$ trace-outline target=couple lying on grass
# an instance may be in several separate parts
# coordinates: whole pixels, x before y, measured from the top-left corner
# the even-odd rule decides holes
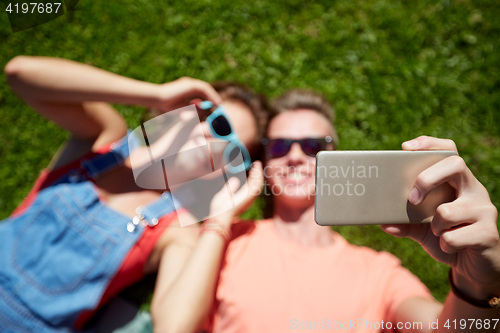
[[[15,57],[5,67],[7,82],[15,93],[40,114],[70,132],[71,137],[40,176],[30,193],[10,217],[0,224],[0,322],[5,332],[52,332],[93,328],[87,324],[95,312],[121,291],[155,270],[158,274],[151,307],[154,329],[159,332],[285,332],[300,328],[357,330],[363,332],[394,331],[460,331],[460,320],[475,319],[472,330],[499,328],[500,309],[494,307],[500,295],[500,243],[496,223],[498,214],[486,191],[459,156],[449,157],[422,172],[417,179],[408,201],[418,205],[434,187],[446,182],[456,189],[456,200],[439,206],[430,224],[383,225],[384,231],[397,237],[408,237],[418,242],[433,258],[450,266],[450,282],[453,290],[443,305],[435,300],[421,281],[402,266],[395,256],[350,244],[330,228],[318,226],[314,221],[314,191],[315,155],[319,150],[335,150],[338,142],[333,122],[333,110],[324,97],[311,91],[291,90],[278,97],[269,108],[265,98],[243,85],[228,83],[209,84],[199,80],[184,78],[160,85],[130,79],[100,69],[66,60],[40,57]],[[238,170],[250,169],[245,183],[227,172],[227,183],[209,202],[207,218],[203,223],[180,227],[179,220],[197,222],[189,209],[182,208],[170,193],[171,177],[163,189],[144,189],[137,185],[130,156],[136,151],[128,139],[125,121],[109,103],[140,105],[156,110],[156,116],[195,103],[201,119],[201,132],[191,132],[182,143],[184,147],[195,147],[201,141],[210,143],[230,138],[243,159]],[[272,192],[272,217],[262,221],[240,221],[236,219],[262,191],[265,182],[273,189],[287,189]],[[457,150],[454,141],[423,136],[401,144],[404,150]],[[186,161],[173,161],[184,180],[199,178],[204,156]],[[176,138],[166,138],[159,149],[170,150]],[[227,203],[227,190],[236,204],[226,209]],[[256,160],[264,141],[262,161]],[[438,327],[429,324],[438,321]]]

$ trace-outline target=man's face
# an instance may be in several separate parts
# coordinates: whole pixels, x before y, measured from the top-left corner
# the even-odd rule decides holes
[[[302,204],[309,205],[314,202],[315,164],[315,157],[306,155],[298,142],[294,142],[290,148],[289,152],[284,156],[268,160],[265,169],[265,176],[271,187],[271,192],[275,197],[275,202],[282,202],[288,204]],[[287,139],[324,138],[328,136],[332,136],[332,130],[331,125],[324,116],[315,111],[306,109],[301,109],[282,113],[275,117],[271,122],[268,131],[268,137],[270,140],[275,139]]]

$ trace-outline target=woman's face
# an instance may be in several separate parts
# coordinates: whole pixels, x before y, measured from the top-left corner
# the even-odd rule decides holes
[[[291,205],[304,207],[314,203],[315,183],[315,157],[306,155],[298,142],[292,144],[289,152],[284,156],[267,160],[264,172],[274,198],[275,204]],[[267,135],[268,139],[287,139],[324,138],[328,136],[332,136],[332,127],[328,120],[322,115],[315,111],[306,109],[301,109],[282,113],[275,117],[270,123]]]
[[[133,168],[141,168],[143,164],[150,164],[150,154],[152,154],[156,161],[165,160],[162,167],[167,174],[170,186],[201,177],[211,179],[213,168],[218,169],[222,167],[224,149],[228,141],[213,138],[207,122],[198,123],[196,111],[186,110],[179,113],[179,120],[163,134],[146,150],[140,152],[141,159],[135,156],[137,163],[133,164]],[[225,101],[221,104],[226,111],[225,115],[242,143],[250,150],[257,134],[256,122],[250,110],[245,104],[235,101]],[[155,126],[145,125],[148,129]],[[168,114],[159,116],[164,118]],[[159,177],[163,180],[163,173]],[[157,181],[153,179],[151,182]]]
[[[181,151],[185,151],[187,153],[180,154],[176,160],[175,170],[182,170],[183,177],[175,175],[181,179],[196,178],[207,175],[202,179],[209,179],[212,177],[207,173],[211,173],[212,167],[219,170],[226,162],[223,157],[224,150],[227,145],[227,141],[212,137],[211,133],[210,126],[206,121],[202,121],[200,127],[195,127],[191,130],[191,134],[186,139]],[[250,109],[244,104],[238,101],[225,100],[221,105],[225,111],[225,115],[229,122],[232,129],[248,150],[253,149],[254,140],[257,133],[257,124]],[[208,144],[208,150],[202,147],[207,147]]]

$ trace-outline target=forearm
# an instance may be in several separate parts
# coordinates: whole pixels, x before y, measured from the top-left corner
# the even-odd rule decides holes
[[[500,332],[500,308],[490,308],[486,301],[491,296],[500,294],[500,289],[497,282],[492,284],[484,282],[477,283],[458,273],[450,269],[450,282],[452,290],[448,295],[439,319],[439,326],[436,332],[461,332],[465,329],[471,332]],[[479,303],[486,303],[482,306],[478,306],[470,303]],[[496,278],[491,279],[496,282]]]
[[[458,297],[451,291],[444,304],[426,299],[417,297],[411,298],[402,303],[398,311],[396,319],[398,331],[411,333],[422,332],[431,332],[438,333],[445,332],[449,333],[456,332],[500,332],[499,325],[500,313],[498,309],[490,309],[477,307],[466,302]]]
[[[13,90],[27,103],[31,105],[41,103],[81,103],[87,101],[102,101],[114,103],[131,104],[149,106],[155,106],[159,99],[158,85],[128,78],[88,65],[64,59],[41,57],[31,57],[21,56],[13,59],[6,65],[5,70],[7,81]]]
[[[450,292],[446,300],[441,314],[438,321],[438,328],[433,332],[445,332],[449,333],[458,332],[500,332],[500,309],[493,309],[483,308],[472,305],[457,297],[454,293]]]
[[[155,331],[160,332],[194,332],[200,328],[210,311],[213,301],[219,272],[225,247],[225,240],[215,232],[206,232],[201,234],[199,239],[181,273],[170,287],[162,286],[163,282],[168,283],[167,279],[162,280],[162,268],[158,277],[157,288],[154,295],[151,307]],[[231,223],[231,217],[219,217],[218,222],[229,227]]]

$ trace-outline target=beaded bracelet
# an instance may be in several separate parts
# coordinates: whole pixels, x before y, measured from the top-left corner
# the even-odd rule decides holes
[[[500,308],[500,297],[491,297],[486,300],[481,300],[475,299],[465,294],[458,290],[456,286],[454,285],[452,275],[452,271],[450,268],[449,275],[449,280],[452,292],[459,298],[468,303],[475,306],[483,308]]]
[[[201,233],[208,232],[215,232],[227,242],[231,241],[232,233],[230,229],[230,228],[211,218],[211,219],[206,220],[203,224],[201,228]]]

